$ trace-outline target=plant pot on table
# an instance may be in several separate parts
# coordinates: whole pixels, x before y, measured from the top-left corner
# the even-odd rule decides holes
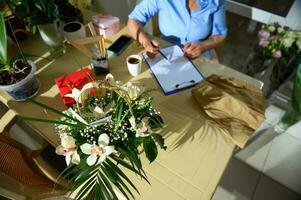
[[[7,92],[14,100],[19,101],[23,101],[30,98],[34,96],[38,93],[39,87],[39,83],[35,77],[36,66],[35,65],[32,61],[28,60],[27,61],[28,65],[29,63],[30,70],[29,72],[29,69],[25,70],[24,69],[17,73],[24,73],[25,75],[24,76],[26,77],[19,76],[20,80],[17,80],[17,82],[12,84],[8,84],[6,85],[2,83],[0,85],[0,90],[3,90]],[[2,72],[3,73],[0,73],[1,80],[5,80],[6,77],[6,79],[11,78],[11,76]],[[17,60],[15,63],[21,62],[23,64],[22,60]]]

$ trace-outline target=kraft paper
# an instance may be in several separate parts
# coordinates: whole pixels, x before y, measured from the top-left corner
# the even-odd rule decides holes
[[[264,112],[265,112],[266,102],[265,98],[260,90],[244,81],[234,78],[212,75],[192,89],[192,96],[196,99],[200,106],[208,116],[210,118],[222,128],[226,130],[226,137],[230,138],[235,144],[241,148],[243,148],[247,142],[249,138],[265,119]]]

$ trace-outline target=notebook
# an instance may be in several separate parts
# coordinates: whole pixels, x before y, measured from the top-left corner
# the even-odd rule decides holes
[[[200,72],[188,58],[184,57],[184,52],[179,46],[175,45],[174,46],[166,47],[159,50],[169,59],[167,61],[162,55],[158,53],[153,59],[149,58],[146,53],[142,54],[145,60],[163,91],[165,95],[169,95],[193,86],[204,80],[203,76]]]

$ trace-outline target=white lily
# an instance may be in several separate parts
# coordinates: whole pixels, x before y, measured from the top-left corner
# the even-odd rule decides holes
[[[145,117],[140,121],[142,122],[138,124],[136,128],[136,137],[145,137],[149,135],[151,134],[149,132],[147,135],[147,132],[151,130],[151,128],[149,124],[149,119],[151,118],[147,117]]]
[[[79,96],[81,92],[81,91],[76,88],[73,88],[71,92],[71,93],[66,94],[63,96],[72,98],[77,102],[79,100]]]
[[[69,163],[71,162],[75,164],[79,164],[80,160],[80,157],[77,152],[77,147],[75,143],[75,139],[73,137],[69,136],[61,138],[61,145],[59,145],[56,149],[56,153],[59,155],[64,155],[67,165],[71,164]]]
[[[105,116],[105,112],[104,111],[101,107],[97,106],[96,105],[93,111],[94,116],[100,118],[104,117]]]
[[[141,89],[138,86],[134,85],[130,82],[126,83],[123,87],[128,93],[128,94],[130,98],[130,100],[134,100],[139,97],[140,93],[141,93]]]
[[[106,81],[111,85],[113,85],[115,82],[114,78],[112,74],[107,74],[105,78]]]
[[[84,99],[87,95],[88,94],[87,91],[85,90],[91,89],[96,86],[94,82],[90,82],[86,84],[82,87],[82,89],[80,90],[76,88],[73,88],[71,92],[72,93],[69,93],[63,96],[73,98],[75,101],[81,103],[81,99],[83,98]],[[86,91],[84,94],[80,94],[82,93],[84,92],[82,91]],[[82,98],[80,98],[80,95],[82,95]]]
[[[137,125],[135,121],[135,118],[132,116],[129,120],[130,123],[133,129],[135,130],[136,134],[135,136],[138,137],[145,137],[151,134],[147,134],[147,132],[151,130],[151,127],[149,125],[149,117],[145,117],[140,121],[142,122]]]
[[[113,146],[108,146],[110,140],[108,135],[106,134],[101,134],[98,139],[98,144],[99,145],[86,143],[80,146],[81,150],[84,154],[89,155],[89,156],[86,161],[89,166],[95,165],[96,161],[98,165],[99,164],[103,162],[106,158],[108,156],[115,150],[115,147]],[[97,160],[98,158],[98,162]]]

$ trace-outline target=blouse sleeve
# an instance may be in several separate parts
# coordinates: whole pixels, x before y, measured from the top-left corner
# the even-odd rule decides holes
[[[158,0],[142,0],[140,3],[135,6],[134,10],[130,13],[129,17],[130,19],[134,19],[141,23],[143,25],[145,25],[147,21],[157,13],[159,12]]]
[[[226,36],[227,34],[227,29],[225,11],[226,7],[225,9],[226,4],[225,0],[219,0],[219,5],[217,10],[213,15],[213,19],[212,34],[210,35],[222,35]]]

